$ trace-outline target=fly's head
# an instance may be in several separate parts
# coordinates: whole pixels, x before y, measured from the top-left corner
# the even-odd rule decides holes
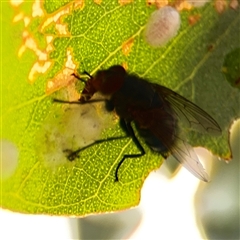
[[[125,77],[127,73],[123,67],[119,65],[115,65],[106,70],[102,70],[98,71],[92,82],[94,88],[101,93],[105,95],[111,95],[118,91],[122,86],[124,82]]]
[[[79,100],[82,103],[88,102],[93,96],[97,91],[96,88],[95,89],[93,82],[94,84],[94,78],[92,77],[87,81],[85,82],[85,86],[81,94],[81,96]]]

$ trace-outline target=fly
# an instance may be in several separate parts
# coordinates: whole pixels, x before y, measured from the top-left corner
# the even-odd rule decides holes
[[[86,81],[73,74],[77,78],[86,84],[78,102],[71,102],[55,99],[56,102],[83,104],[98,101],[91,98],[98,92],[106,97],[105,101],[107,110],[116,112],[120,119],[121,126],[132,139],[139,150],[138,154],[125,154],[117,166],[115,172],[115,181],[119,181],[118,173],[121,166],[126,159],[145,156],[145,151],[135,134],[132,123],[135,123],[136,129],[146,144],[150,149],[159,153],[165,158],[170,154],[195,176],[206,182],[208,181],[208,176],[198,158],[193,148],[184,140],[179,127],[179,120],[187,123],[192,129],[199,130],[204,133],[213,134],[221,134],[221,129],[218,124],[209,114],[193,103],[172,90],[158,84],[150,82],[136,75],[127,73],[123,67],[119,65],[115,65],[106,70],[99,70],[94,77],[85,72],[90,78]],[[95,144],[109,140],[113,140],[118,138],[110,138],[103,140],[99,140],[85,147],[73,151],[68,149],[68,159],[71,161],[78,157],[79,152]]]

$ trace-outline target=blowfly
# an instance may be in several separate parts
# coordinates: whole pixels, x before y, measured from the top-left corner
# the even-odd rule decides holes
[[[139,150],[138,154],[125,154],[117,166],[115,172],[115,181],[119,181],[118,172],[121,166],[126,159],[140,157],[145,155],[145,151],[135,134],[132,124],[133,122],[139,135],[150,149],[159,153],[165,158],[170,154],[195,176],[204,181],[208,182],[208,176],[200,162],[193,148],[184,140],[179,127],[179,121],[185,122],[192,128],[208,134],[221,134],[221,129],[218,124],[210,115],[193,103],[171,90],[158,84],[150,82],[133,74],[127,73],[125,69],[119,65],[115,65],[106,70],[99,70],[94,77],[85,72],[89,78],[87,81],[80,78],[74,74],[73,75],[86,84],[78,102],[70,102],[54,99],[58,102],[84,104],[97,101],[96,99],[92,99],[93,95],[98,92],[105,96],[106,108],[107,110],[116,112],[120,119],[121,126],[132,139]],[[110,138],[112,139],[98,140],[86,147],[75,150],[68,150],[68,159],[71,161],[77,157],[79,152],[94,144],[118,138]]]

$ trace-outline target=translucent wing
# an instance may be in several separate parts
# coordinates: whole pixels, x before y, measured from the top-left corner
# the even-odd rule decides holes
[[[184,167],[201,180],[208,182],[208,176],[205,171],[198,158],[193,148],[185,141],[179,136],[178,132],[177,120],[175,116],[171,111],[172,110],[166,111],[167,105],[165,108],[161,107],[157,108],[138,111],[134,119],[137,123],[138,128],[140,135],[144,138],[146,142],[152,150],[159,152],[164,155],[166,152],[170,152],[178,162],[180,162]]]
[[[209,180],[209,178],[203,167],[196,154],[194,150],[188,143],[177,137],[176,137],[174,142],[172,146],[170,147],[170,151],[176,160],[180,162],[183,166],[195,176],[201,180],[208,182]]]
[[[207,113],[196,105],[190,101],[181,96],[175,92],[167,88],[160,85],[154,84],[153,83],[154,88],[162,99],[163,99],[170,104],[169,105],[174,112],[175,112],[179,120],[180,118],[182,122],[187,122],[193,129],[210,134],[216,135],[217,134],[221,134],[221,129],[217,122]]]

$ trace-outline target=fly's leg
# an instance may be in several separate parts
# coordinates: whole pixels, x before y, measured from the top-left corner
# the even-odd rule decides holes
[[[87,81],[82,78],[80,78],[77,74],[73,73],[70,75],[74,76],[74,77],[82,82],[86,83]],[[83,74],[87,75],[90,79],[94,78],[86,71],[84,71]]]
[[[108,100],[102,99],[98,99],[88,100],[87,102],[73,101],[67,101],[55,98],[53,98],[53,102],[61,103],[66,104],[80,104],[80,105],[92,103],[101,102],[105,102]]]
[[[83,74],[87,75],[89,78],[94,78],[86,71],[84,71]]]
[[[63,152],[67,153],[67,157],[69,161],[74,161],[78,156],[79,158],[79,153],[84,150],[85,150],[90,147],[91,147],[96,144],[98,144],[109,141],[117,140],[122,139],[128,137],[126,136],[121,136],[117,137],[114,137],[105,139],[97,140],[92,143],[88,145],[78,149],[74,151],[73,151],[69,149],[65,149]]]
[[[118,164],[115,173],[115,182],[119,182],[118,176],[118,172],[123,162],[128,158],[135,158],[140,157],[145,155],[145,151],[144,149],[135,135],[134,131],[131,125],[131,122],[128,122],[122,119],[121,118],[120,123],[120,124],[122,128],[127,134],[127,136],[121,137],[116,137],[99,140],[97,140],[91,144],[88,145],[82,148],[80,148],[75,151],[73,151],[69,149],[65,149],[64,152],[68,154],[67,157],[69,161],[73,161],[77,158],[79,153],[84,150],[96,144],[102,143],[108,141],[117,140],[123,138],[129,137],[130,136],[137,147],[140,151],[140,153],[136,154],[128,154],[124,155],[122,159]],[[85,104],[90,103],[103,101],[108,102],[107,100],[102,99],[98,99],[90,100],[87,102],[72,101],[68,101],[57,99],[53,99],[54,102],[72,104]]]
[[[140,151],[140,153],[136,154],[127,154],[123,156],[122,160],[118,163],[115,173],[115,182],[117,182],[119,181],[118,174],[119,169],[125,160],[125,159],[130,158],[135,158],[140,157],[145,155],[145,151],[144,149],[135,135],[134,131],[131,125],[131,122],[122,121],[121,123],[123,128],[124,127],[127,129],[125,129],[132,139],[134,143],[135,143],[137,147]]]
[[[73,161],[77,158],[79,153],[84,150],[96,144],[102,143],[108,141],[116,140],[128,137],[129,136],[125,136],[121,137],[115,137],[99,140],[94,141],[93,143],[86,146],[75,151],[73,151],[69,149],[65,149],[63,152],[67,153],[67,157],[69,161]],[[67,104],[80,104],[80,105],[92,103],[99,102],[105,102],[108,100],[102,99],[98,99],[90,100],[87,102],[71,101],[67,101],[59,99],[55,99],[54,97],[53,101],[58,103]]]

